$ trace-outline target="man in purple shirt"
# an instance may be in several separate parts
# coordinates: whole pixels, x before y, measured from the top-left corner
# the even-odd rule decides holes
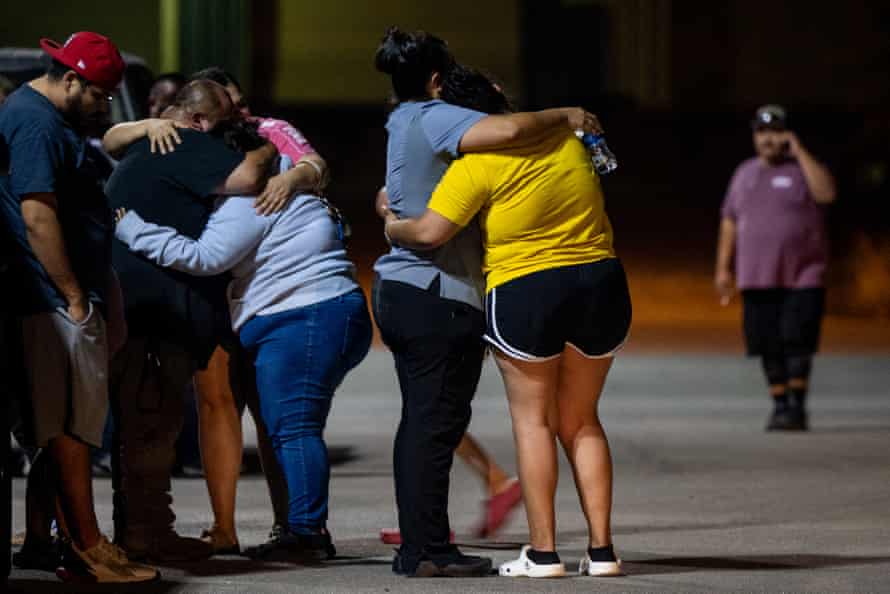
[[[786,127],[786,111],[778,105],[766,105],[757,110],[752,125],[756,156],[743,162],[735,171],[722,206],[715,278],[715,283],[722,305],[727,305],[736,288],[741,291],[744,307],[744,331],[749,355],[760,355],[774,405],[766,430],[806,430],[808,425],[805,404],[813,354],[817,351],[825,298],[824,279],[828,250],[825,222],[825,207],[836,199],[836,188],[832,174],[805,149],[795,134]],[[736,276],[734,286],[732,272],[734,260]]]

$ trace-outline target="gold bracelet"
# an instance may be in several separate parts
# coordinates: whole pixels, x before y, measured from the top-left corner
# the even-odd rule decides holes
[[[319,190],[323,177],[323,173],[321,167],[316,163],[312,161],[308,160],[300,160],[293,166],[294,168],[300,165],[309,165],[314,169],[317,176],[317,180],[315,184],[314,189]]]

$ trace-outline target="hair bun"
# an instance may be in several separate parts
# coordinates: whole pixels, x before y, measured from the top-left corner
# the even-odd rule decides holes
[[[375,67],[380,71],[386,74],[391,75],[395,74],[399,67],[405,65],[408,60],[408,55],[412,50],[416,48],[416,41],[410,33],[403,31],[396,26],[391,26],[386,31],[375,56]]]

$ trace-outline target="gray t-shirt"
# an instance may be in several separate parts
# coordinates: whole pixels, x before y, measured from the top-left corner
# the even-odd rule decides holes
[[[400,217],[416,217],[424,212],[431,195],[451,161],[459,156],[458,146],[463,135],[486,114],[448,104],[438,99],[421,102],[403,102],[392,112],[386,126],[388,133],[386,186],[392,211]],[[444,245],[431,251],[415,251],[393,246],[389,252],[378,259],[374,268],[382,280],[400,281],[426,290],[439,277],[439,297],[460,301],[482,310],[481,296],[484,289],[484,281],[481,270],[482,260],[481,234],[475,221]]]

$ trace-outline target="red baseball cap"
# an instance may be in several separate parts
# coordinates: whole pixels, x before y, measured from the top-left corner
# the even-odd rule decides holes
[[[63,46],[47,38],[42,38],[39,43],[44,51],[57,61],[69,67],[88,81],[102,88],[107,91],[111,91],[119,85],[122,79],[125,66],[124,62],[116,46],[106,37],[93,32],[78,32],[71,35]]]

